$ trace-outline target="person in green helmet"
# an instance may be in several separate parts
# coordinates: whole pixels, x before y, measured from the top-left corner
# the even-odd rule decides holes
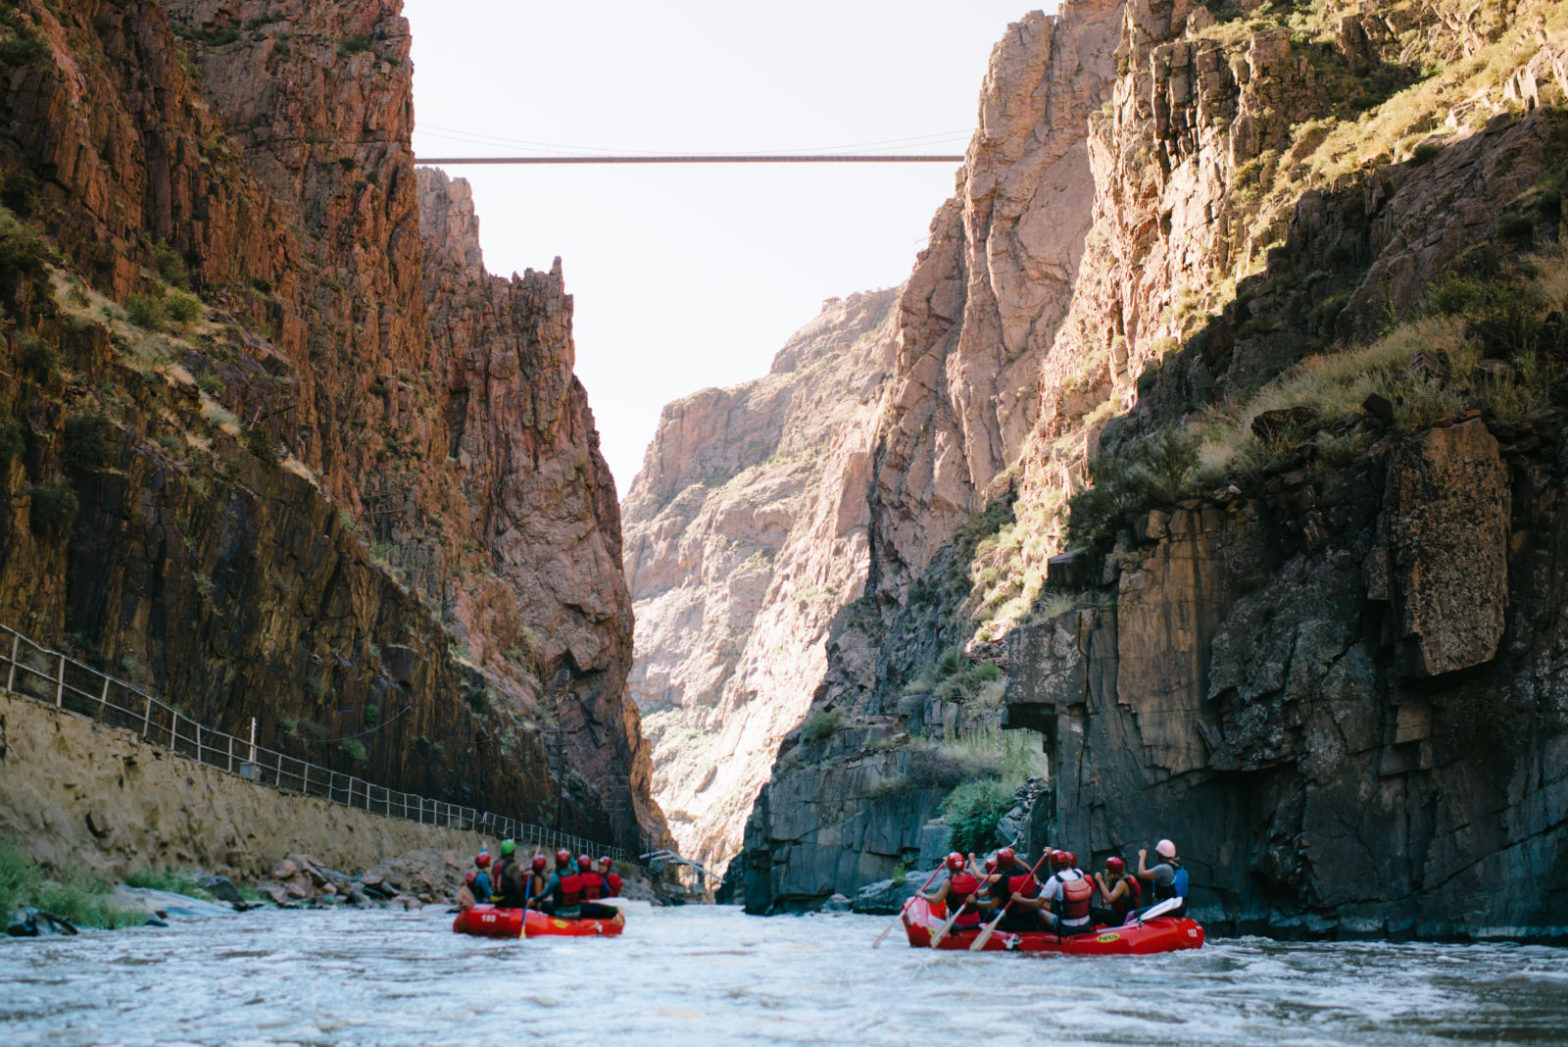
[[[500,844],[500,856],[494,864],[491,880],[492,886],[492,898],[497,905],[508,907],[521,907],[523,901],[508,890],[508,881],[514,878],[511,874],[516,864],[515,852],[516,846],[514,840],[506,839]]]

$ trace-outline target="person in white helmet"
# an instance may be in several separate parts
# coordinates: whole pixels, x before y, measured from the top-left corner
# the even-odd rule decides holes
[[[1154,848],[1161,862],[1150,868],[1146,865],[1147,849],[1140,849],[1137,874],[1140,880],[1149,881],[1151,888],[1151,904],[1158,904],[1171,898],[1182,898],[1182,904],[1167,914],[1173,916],[1185,915],[1185,901],[1188,889],[1188,875],[1179,858],[1174,843],[1169,839],[1161,839]]]

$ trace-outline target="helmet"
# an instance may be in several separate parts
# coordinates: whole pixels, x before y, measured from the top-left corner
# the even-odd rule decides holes
[[[1112,856],[1106,859],[1105,865],[1107,870],[1119,874],[1125,871],[1125,864],[1121,858],[1117,856]]]
[[[584,854],[579,856],[578,861],[578,869],[585,871],[589,871],[592,867],[592,860],[589,855]]]
[[[1050,855],[1050,863],[1053,868],[1065,868],[1070,866],[1071,862],[1071,857],[1068,852],[1057,849],[1052,851]]]
[[[1166,858],[1175,858],[1177,853],[1174,843],[1168,839],[1161,839],[1156,845],[1155,849],[1157,854],[1161,857]]]
[[[956,851],[951,853],[946,857],[945,862],[947,868],[955,871],[959,871],[963,869],[965,865],[965,860],[964,855]]]
[[[465,884],[471,887],[475,885],[477,877],[477,870],[469,870],[465,875],[464,880]]]
[[[602,856],[598,859],[598,863],[602,866],[609,866],[613,863],[609,856]]]
[[[504,839],[500,846],[500,852],[503,857],[513,855],[516,845],[512,839]]]
[[[482,869],[488,867],[490,863],[490,856],[486,851],[482,851],[475,857],[475,865]]]
[[[1062,851],[1062,863],[1065,868],[1075,868],[1077,864],[1075,853],[1068,851]]]
[[[988,857],[984,863],[985,872],[994,872],[997,867],[997,859],[994,857]]]
[[[571,860],[571,856],[568,850],[563,848],[558,850],[555,855],[555,859],[558,865],[563,866],[568,865]]]
[[[542,854],[537,854],[533,856],[531,864],[533,869],[537,871],[541,871],[545,869],[547,865],[547,858]]]
[[[1015,855],[1011,848],[1004,847],[996,852],[996,859],[999,865],[1011,865],[1015,860]]]

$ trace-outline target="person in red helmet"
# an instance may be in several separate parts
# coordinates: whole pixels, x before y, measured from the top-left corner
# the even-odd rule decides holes
[[[598,899],[604,896],[605,885],[599,873],[594,870],[591,858],[585,854],[579,857],[577,867],[581,882],[582,900],[578,908],[580,918],[589,919],[612,919],[620,913],[616,907],[599,904]]]
[[[981,888],[981,880],[970,871],[969,863],[963,854],[955,851],[949,854],[944,861],[946,875],[935,891],[919,893],[927,902],[943,904],[949,918],[958,913],[953,930],[975,929],[982,922],[977,897]]]
[[[536,853],[532,858],[527,881],[528,907],[547,912],[553,911],[552,880],[548,870],[548,861],[545,855]]]
[[[1046,929],[1062,936],[1080,933],[1091,930],[1093,925],[1090,907],[1095,894],[1095,886],[1076,866],[1075,856],[1071,852],[1056,850],[1049,853],[1053,873],[1037,897],[1031,899],[1020,892],[1013,896],[1014,906],[1038,912]]]
[[[1141,895],[1141,886],[1137,878],[1126,873],[1125,864],[1121,858],[1114,855],[1106,859],[1104,872],[1095,874],[1094,879],[1098,893],[1100,905],[1091,910],[1095,923],[1116,926],[1125,923],[1130,913],[1138,907]]]
[[[479,900],[490,900],[494,889],[489,873],[491,859],[486,848],[482,848],[480,852],[475,858],[475,876],[472,886],[475,897]]]
[[[601,856],[599,860],[599,873],[606,883],[607,897],[616,897],[620,896],[623,884],[622,878],[612,871],[612,859],[608,856]]]

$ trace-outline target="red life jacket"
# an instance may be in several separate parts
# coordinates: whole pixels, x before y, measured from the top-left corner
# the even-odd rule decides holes
[[[623,881],[619,875],[612,872],[608,875],[608,879],[610,894],[607,896],[616,897],[620,896]]]
[[[946,904],[949,916],[955,913],[968,902],[971,902],[981,885],[977,878],[965,871],[949,877]],[[971,904],[958,917],[955,923],[956,927],[964,928],[978,926],[980,919],[979,911]]]
[[[1039,884],[1032,874],[1026,873],[1013,877],[1008,881],[1009,899],[1014,892],[1020,894],[1027,898],[1033,898],[1037,896],[1039,891]]]
[[[1112,903],[1112,911],[1118,918],[1123,918],[1134,909],[1139,908],[1141,886],[1136,876],[1124,876],[1120,882],[1127,884],[1127,890]]]
[[[1094,884],[1086,877],[1081,874],[1074,880],[1062,879],[1062,915],[1064,919],[1073,920],[1084,918],[1089,915],[1090,905],[1095,893]]]
[[[582,885],[582,896],[584,900],[593,901],[604,896],[602,878],[598,873],[590,871],[580,874]]]
[[[574,907],[581,903],[583,892],[583,878],[581,874],[574,872],[569,875],[561,876],[559,880],[560,898],[558,905],[562,907]]]

